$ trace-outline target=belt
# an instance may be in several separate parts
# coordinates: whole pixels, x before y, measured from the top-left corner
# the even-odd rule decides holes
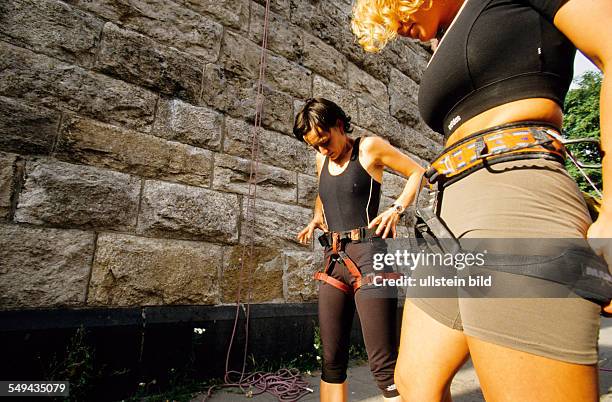
[[[324,247],[333,247],[334,243],[334,239],[336,239],[336,242],[340,242],[349,240],[355,242],[359,242],[369,240],[373,238],[380,237],[379,235],[376,235],[376,228],[359,227],[361,228],[351,229],[353,230],[338,232],[328,232],[321,235],[318,239],[320,244]]]
[[[511,124],[495,127],[475,133],[446,148],[431,164],[424,177],[432,184],[438,181],[446,185],[456,181],[483,167],[503,162],[514,160],[542,158],[556,160],[563,163],[565,159],[565,148],[555,127],[541,123],[522,123]]]

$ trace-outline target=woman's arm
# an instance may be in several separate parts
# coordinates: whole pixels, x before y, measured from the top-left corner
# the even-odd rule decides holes
[[[407,177],[407,182],[402,192],[394,204],[400,206],[402,210],[408,207],[413,201],[417,192],[420,188],[422,175],[425,170],[417,162],[394,147],[381,137],[366,137],[362,142],[363,150],[373,162],[382,168],[387,167]],[[380,214],[370,222],[370,229],[378,225],[376,233],[385,238],[391,233],[394,239],[396,235],[396,225],[399,220],[399,213],[395,208],[390,208]]]
[[[319,195],[317,196],[314,207],[313,218],[309,224],[298,234],[297,238],[300,243],[304,244],[308,244],[312,239],[314,231],[317,228],[327,232],[328,230],[325,220],[323,208]],[[324,156],[317,152],[316,156],[316,160],[317,176],[320,177],[320,175],[324,159]]]

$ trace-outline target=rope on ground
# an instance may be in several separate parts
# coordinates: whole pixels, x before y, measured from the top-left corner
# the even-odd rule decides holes
[[[215,388],[234,387],[239,387],[246,396],[251,397],[267,392],[277,397],[280,402],[293,402],[314,391],[308,387],[308,383],[302,379],[298,369],[282,369],[274,373],[265,373],[261,372],[245,373],[249,335],[250,307],[252,292],[252,283],[254,267],[248,270],[246,308],[241,302],[242,285],[246,262],[253,263],[256,221],[255,216],[257,189],[258,157],[260,144],[258,135],[261,128],[264,94],[264,88],[263,84],[267,60],[267,48],[270,7],[270,0],[266,0],[263,32],[261,50],[259,76],[257,87],[255,116],[251,139],[251,157],[245,221],[245,232],[247,241],[244,241],[241,250],[240,267],[237,294],[235,319],[226,357],[224,384],[210,387],[202,402],[210,398]],[[242,368],[241,372],[229,370],[230,359],[238,324],[241,306],[245,313],[245,336]]]

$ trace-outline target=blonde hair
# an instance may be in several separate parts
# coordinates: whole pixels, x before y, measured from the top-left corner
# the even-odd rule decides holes
[[[401,24],[409,19],[410,15],[417,11],[426,0],[357,0],[353,6],[351,26],[353,32],[356,36],[360,45],[368,52],[377,52],[383,49],[388,42],[396,38]]]

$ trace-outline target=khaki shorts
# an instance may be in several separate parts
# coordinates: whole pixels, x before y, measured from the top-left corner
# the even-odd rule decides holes
[[[451,231],[459,238],[584,238],[591,221],[585,202],[575,182],[558,162],[539,159],[500,163],[477,171],[444,189],[440,215]],[[560,298],[410,298],[416,306],[444,325],[479,339],[514,349],[566,362],[581,364],[595,364],[598,360],[598,344],[600,306],[579,297]],[[524,286],[525,281],[543,281],[539,279],[509,274],[505,274],[510,285]]]

